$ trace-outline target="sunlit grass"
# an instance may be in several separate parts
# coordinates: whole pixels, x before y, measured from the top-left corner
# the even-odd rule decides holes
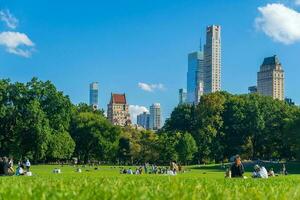
[[[176,176],[158,175],[127,175],[119,174],[119,168],[105,167],[101,167],[98,171],[91,167],[82,168],[82,173],[76,173],[74,167],[68,166],[48,166],[32,166],[33,177],[0,177],[0,199],[104,199],[200,199],[300,199],[300,176],[296,175],[285,176],[281,176],[265,180],[259,179],[224,179],[224,175],[222,171],[203,169],[193,169],[185,173]],[[55,167],[59,167],[63,172],[60,174],[53,174],[52,171]],[[249,172],[246,176],[250,176]]]

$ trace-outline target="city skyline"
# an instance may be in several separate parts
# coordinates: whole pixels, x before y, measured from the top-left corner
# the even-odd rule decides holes
[[[116,5],[92,1],[87,5],[76,3],[71,5],[66,2],[41,2],[32,0],[27,2],[6,2],[1,5],[0,10],[8,16],[12,16],[17,20],[5,21],[1,20],[0,51],[1,78],[9,78],[13,81],[25,82],[35,76],[43,80],[51,80],[59,89],[69,96],[74,103],[89,102],[89,94],[86,86],[95,80],[101,85],[100,102],[99,107],[105,109],[110,97],[111,92],[126,92],[129,103],[137,110],[143,110],[145,105],[149,105],[154,102],[160,102],[163,109],[163,119],[167,118],[178,103],[178,89],[186,86],[186,74],[187,70],[186,55],[190,52],[199,49],[199,38],[205,38],[205,27],[211,24],[218,24],[222,26],[222,89],[234,94],[247,93],[248,86],[256,84],[256,73],[263,59],[270,55],[278,55],[286,73],[286,79],[285,83],[286,97],[292,98],[296,103],[300,103],[300,94],[297,93],[300,83],[297,76],[300,72],[298,54],[300,50],[299,42],[300,36],[286,27],[277,27],[275,21],[268,13],[277,13],[281,20],[285,19],[285,13],[300,13],[300,7],[292,1],[250,1],[238,2],[231,0],[224,2],[214,0],[209,3],[196,1],[166,1],[162,3],[140,3],[136,6],[137,1],[130,1]],[[12,37],[17,39],[17,43],[8,43],[3,40]],[[279,30],[284,33],[278,38],[275,33]],[[291,22],[287,18],[286,23],[299,27]],[[51,14],[48,10],[56,10],[55,15]],[[78,18],[78,12],[83,14]],[[269,24],[275,24],[270,29]]]

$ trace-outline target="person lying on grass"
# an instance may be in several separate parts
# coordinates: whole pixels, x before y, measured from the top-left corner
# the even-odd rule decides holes
[[[254,170],[252,177],[255,178],[268,178],[268,173],[265,167],[257,165],[255,165],[254,168],[255,172]]]
[[[244,167],[241,161],[241,159],[239,155],[236,155],[234,159],[234,165],[233,163],[230,169],[230,172],[228,174],[229,178],[244,178],[243,173],[244,175]]]

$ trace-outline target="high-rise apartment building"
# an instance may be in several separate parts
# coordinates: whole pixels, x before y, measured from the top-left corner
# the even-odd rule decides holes
[[[257,90],[259,94],[266,96],[270,96],[274,98],[275,99],[284,100],[284,71],[280,62],[277,56],[276,55],[274,56],[265,58],[262,65],[260,66],[260,70],[257,75]]]
[[[124,94],[111,94],[111,97],[109,105],[108,103],[107,116],[108,120],[115,125],[124,126],[131,124],[130,116],[129,111],[129,107],[126,100],[126,95]]]
[[[186,103],[187,99],[187,91],[186,90],[182,88],[183,89],[179,89],[179,104],[183,104]]]
[[[150,114],[146,112],[142,112],[144,113],[137,115],[137,124],[145,129],[147,129],[147,131],[150,127]]]
[[[213,25],[208,27],[207,26],[206,35],[206,43],[204,47],[204,71],[203,69],[204,75],[203,73],[204,79],[204,93],[206,94],[216,92],[221,90],[221,26]]]
[[[161,107],[159,103],[155,103],[150,106],[150,129],[153,130],[159,130],[161,127]]]
[[[92,82],[90,85],[90,107],[91,105],[94,109],[98,109],[99,104],[98,100],[99,96],[98,98],[99,92],[99,87],[98,82]]]
[[[198,51],[188,54],[188,63],[187,82],[187,103],[188,103],[192,104],[196,102],[196,89],[199,83],[202,82],[203,82],[203,69],[204,59],[204,55],[202,51]]]

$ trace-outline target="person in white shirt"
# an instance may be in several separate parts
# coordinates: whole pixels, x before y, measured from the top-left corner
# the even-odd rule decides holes
[[[26,166],[26,171],[29,172],[30,170],[31,163],[30,163],[29,159],[27,159],[25,164]]]
[[[265,167],[257,165],[254,166],[255,171],[253,173],[253,178],[268,178],[268,173]]]

